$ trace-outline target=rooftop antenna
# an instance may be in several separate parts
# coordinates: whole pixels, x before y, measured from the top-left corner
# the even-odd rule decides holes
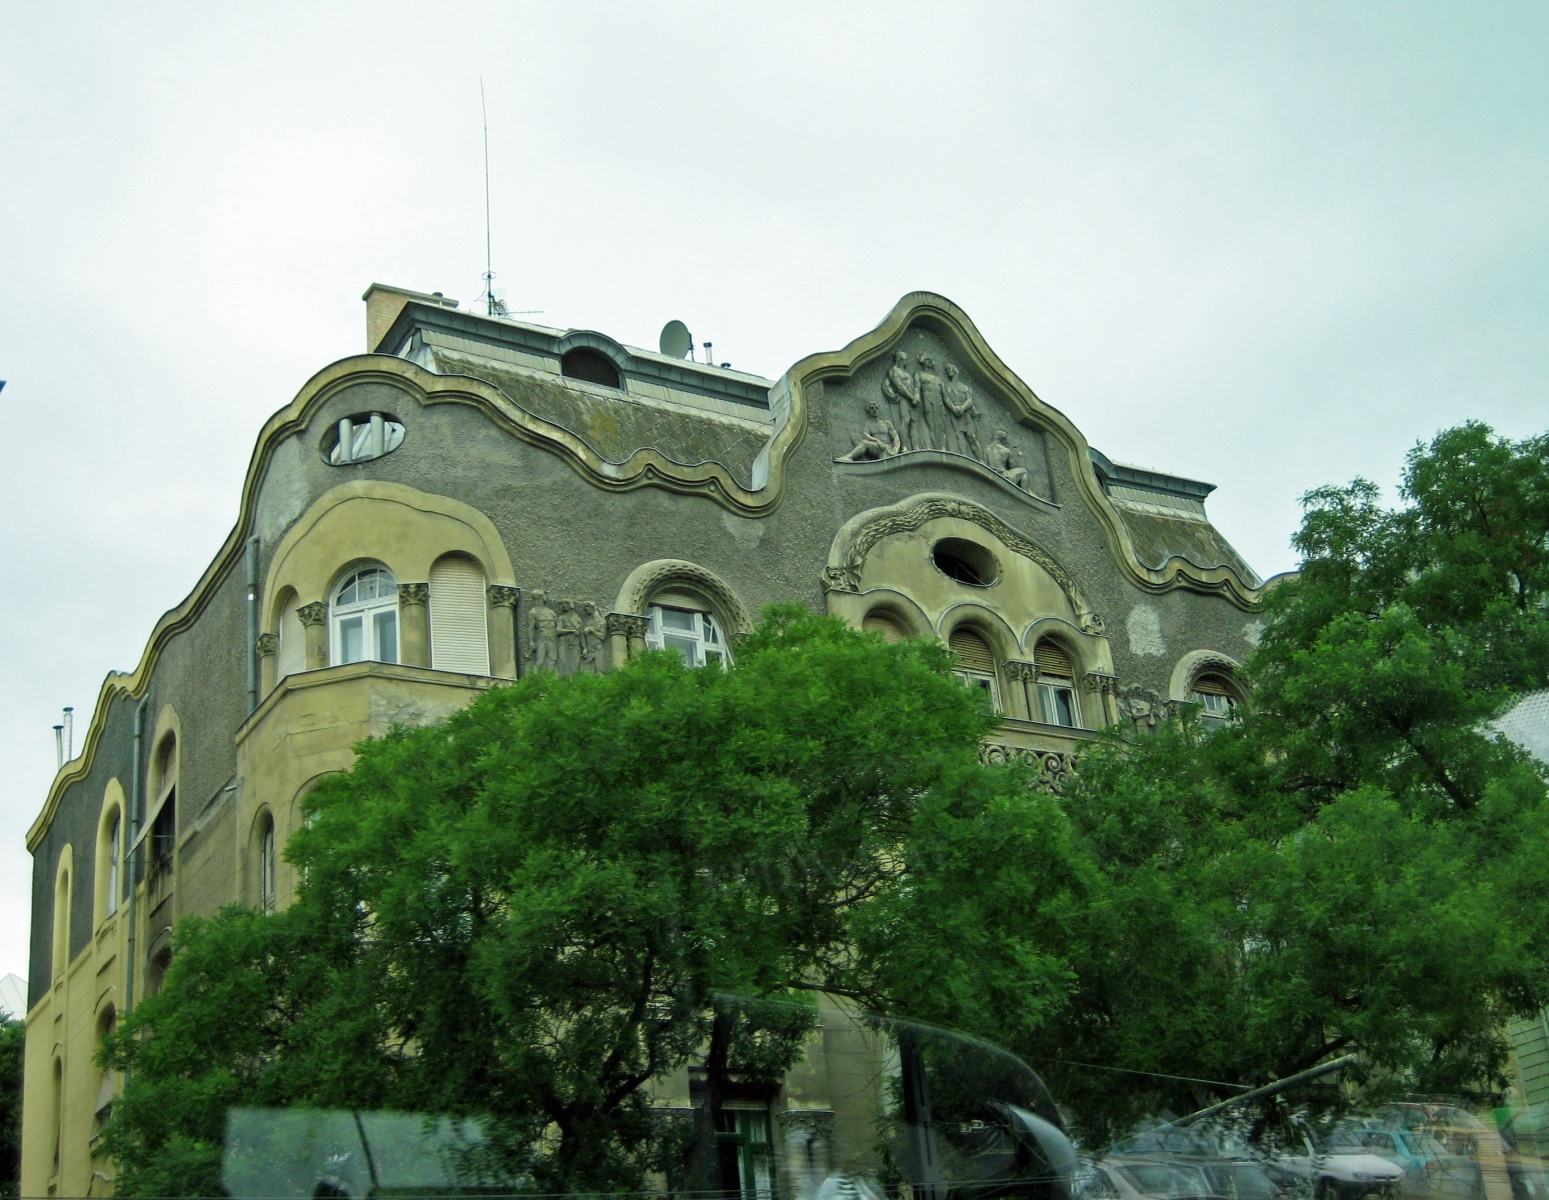
[[[487,110],[483,80],[480,76],[481,111],[483,118],[483,134],[486,202],[486,271],[483,277],[486,284],[484,297],[487,315],[491,317],[509,316],[507,308],[503,301],[494,294],[493,283],[496,274],[492,271],[489,163]]]

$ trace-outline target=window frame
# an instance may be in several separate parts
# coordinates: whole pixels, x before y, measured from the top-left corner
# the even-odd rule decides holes
[[[1079,700],[1073,678],[1039,674],[1035,682],[1035,692],[1038,698],[1041,717],[1043,723],[1063,728],[1082,729]],[[1058,707],[1061,694],[1067,697],[1071,720],[1067,722],[1059,719]]]
[[[395,663],[401,662],[401,616],[396,575],[391,569],[378,562],[365,562],[354,566],[344,573],[331,591],[329,605],[330,664],[335,666],[368,661]],[[387,591],[365,600],[340,601],[342,594],[369,572],[387,578]],[[361,653],[359,657],[346,658],[345,625],[360,620]],[[390,612],[392,616],[392,643],[390,656],[384,653],[380,618]]]
[[[1185,695],[1185,702],[1198,708],[1198,720],[1207,731],[1217,730],[1237,719],[1237,710],[1241,702],[1231,679],[1218,669],[1206,669],[1198,672],[1191,681]],[[1219,691],[1202,692],[1198,685],[1207,679],[1214,682]]]
[[[652,601],[647,607],[648,623],[645,638],[646,647],[655,650],[675,649],[690,668],[707,666],[709,657],[718,657],[723,667],[733,665],[728,639],[718,618],[706,608],[687,608],[681,603],[667,603]],[[689,615],[692,619],[692,628],[666,627],[662,615],[669,612]],[[680,647],[667,645],[669,637],[676,641],[692,643],[693,661],[689,660]]]
[[[258,840],[258,901],[260,910],[269,915],[277,911],[277,831],[272,813],[266,813],[262,820]]]

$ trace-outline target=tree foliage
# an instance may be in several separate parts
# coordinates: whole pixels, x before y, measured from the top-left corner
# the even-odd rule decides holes
[[[1188,717],[1152,738],[1104,745],[1085,757],[1066,803],[1083,856],[1101,880],[1071,916],[1077,996],[1035,1039],[1047,1056],[1205,1080],[1254,1085],[1301,1070],[1336,1052],[1360,1051],[1369,1085],[1402,1091],[1487,1091],[1500,1082],[1507,1055],[1504,1024],[1548,1000],[1549,812],[1541,771],[1487,725],[1517,695],[1549,685],[1549,437],[1511,443],[1469,423],[1410,453],[1399,509],[1385,509],[1369,481],[1310,492],[1296,546],[1304,557],[1299,576],[1275,585],[1265,600],[1263,640],[1248,667],[1253,702],[1239,720],[1209,737]],[[1137,1082],[1051,1064],[1050,1073],[1093,1123],[1121,1122],[1150,1107],[1186,1112],[1229,1093],[1181,1080]]]
[[[15,1196],[19,1194],[23,1071],[25,1028],[24,1022],[11,1019],[0,1011],[0,1196]]]
[[[167,1195],[215,1189],[223,1109],[230,1104],[371,1106],[484,1117],[507,1165],[544,1191],[634,1188],[654,1166],[690,1186],[709,1166],[710,1110],[688,1145],[665,1145],[648,1089],[709,1047],[711,1107],[725,1075],[779,1077],[802,1051],[812,1020],[811,989],[823,987],[989,1032],[1060,1003],[1070,977],[1037,936],[1037,909],[1069,883],[1063,815],[1016,770],[980,766],[976,746],[991,720],[935,645],[893,645],[787,608],[774,611],[739,648],[736,670],[686,669],[673,654],[651,654],[603,676],[535,676],[488,693],[442,726],[401,730],[362,746],[354,768],[319,785],[286,852],[303,880],[297,903],[273,917],[236,909],[183,925],[165,990],[126,1018],[109,1051],[134,1079],[106,1135],[126,1192]]]

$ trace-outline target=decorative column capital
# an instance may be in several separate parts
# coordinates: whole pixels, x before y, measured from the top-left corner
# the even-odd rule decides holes
[[[835,1111],[826,1109],[792,1109],[777,1113],[776,1118],[781,1134],[788,1137],[793,1132],[800,1132],[817,1139],[826,1139],[832,1136],[836,1118]]]
[[[492,584],[487,587],[488,604],[492,607],[502,607],[516,609],[522,594],[522,588],[504,585]]]
[[[1117,696],[1118,691],[1118,682],[1116,677],[1105,672],[1091,671],[1082,678],[1087,692],[1096,694]]]
[[[649,617],[637,614],[610,612],[606,618],[606,627],[609,635],[617,634],[627,637],[644,638],[649,625]]]
[[[278,649],[278,634],[271,632],[264,632],[257,636],[255,644],[257,652],[261,657],[267,657],[274,656]]]
[[[1038,673],[1035,664],[1029,662],[1014,660],[1008,660],[1003,663],[1005,674],[1011,679],[1031,682],[1037,679]]]
[[[326,626],[328,614],[328,605],[321,600],[297,607],[296,613],[304,627]]]
[[[430,596],[428,583],[399,583],[398,588],[398,597],[400,605],[428,605]]]

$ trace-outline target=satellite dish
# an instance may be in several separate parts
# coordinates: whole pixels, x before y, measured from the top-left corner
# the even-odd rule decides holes
[[[663,327],[659,340],[660,352],[665,356],[681,359],[688,355],[692,346],[692,338],[686,325],[680,320],[672,320]]]

